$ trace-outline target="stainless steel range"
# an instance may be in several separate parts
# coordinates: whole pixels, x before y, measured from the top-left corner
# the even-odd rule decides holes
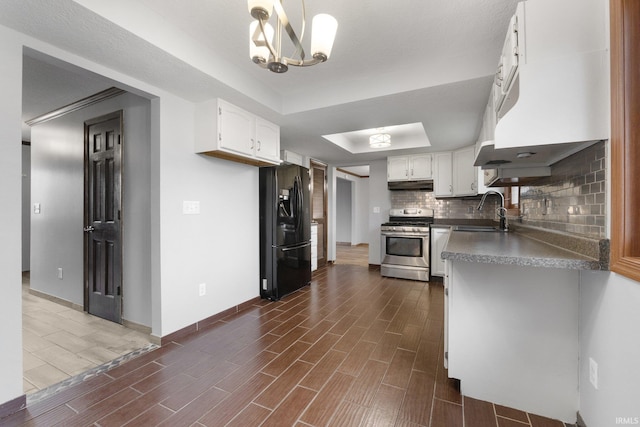
[[[381,272],[383,276],[425,281],[429,280],[429,226],[433,221],[433,209],[406,208],[404,209],[390,209],[390,221],[381,225],[381,237],[382,257]]]

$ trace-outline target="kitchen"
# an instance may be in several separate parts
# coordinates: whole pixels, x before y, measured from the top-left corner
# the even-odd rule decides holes
[[[187,224],[182,216],[173,210],[172,204],[184,200],[200,200],[204,212],[207,207],[215,206],[218,198],[223,197],[241,211],[245,208],[257,210],[257,201],[247,203],[232,192],[217,190],[214,196],[201,196],[211,190],[211,183],[224,178],[210,170],[212,165],[221,168],[228,174],[240,173],[239,182],[257,193],[257,184],[250,184],[254,181],[251,170],[228,165],[213,159],[191,159],[184,150],[180,150],[173,142],[191,138],[189,129],[180,125],[190,121],[188,112],[194,107],[170,93],[163,92],[163,97],[156,104],[152,104],[153,114],[158,116],[163,124],[156,128],[165,144],[161,145],[162,156],[158,156],[163,163],[154,173],[162,174],[164,183],[172,181],[179,183],[181,189],[188,188],[188,194],[177,188],[168,188],[158,185],[157,189],[164,195],[155,201],[162,209],[162,215],[158,212],[152,226],[157,232],[162,229],[163,240],[153,248],[175,264],[193,267],[186,276],[168,265],[153,261],[152,271],[165,283],[186,284],[215,281],[204,267],[210,262],[206,252],[207,243],[198,235],[219,232],[219,229],[196,218],[190,217],[194,222]],[[604,301],[605,319],[594,323],[595,337],[583,340],[584,345],[593,346],[595,352],[594,359],[598,361],[602,372],[618,372],[607,360],[614,356],[605,350],[616,346],[615,342],[604,345],[601,329],[611,327],[620,332],[618,346],[627,341],[625,337],[634,337],[634,330],[628,317],[610,316],[612,305],[632,306],[635,297],[633,284],[628,284],[624,279],[613,277],[614,285],[607,288]],[[180,286],[168,287],[163,286],[154,304],[177,305],[174,315],[170,310],[155,311],[151,322],[160,336],[205,317],[211,313],[201,305],[202,301],[187,298],[179,291]],[[586,412],[595,407],[596,414],[591,417],[606,417],[616,406],[611,399],[617,394],[611,394],[604,382],[600,390],[593,391],[582,386],[583,398],[589,401],[582,406]],[[385,221],[388,210],[392,208],[391,201],[381,192],[371,189],[370,208],[372,221],[378,225]],[[372,171],[369,180],[370,189],[379,184],[386,188],[386,161],[370,161]],[[599,289],[598,283],[605,283],[604,273],[584,274],[590,286],[591,301],[598,301]],[[22,45],[22,38],[11,32],[4,40],[8,45],[6,55],[12,58],[19,54],[13,43]],[[632,376],[622,380],[624,396],[633,396],[636,389],[630,382],[634,377],[633,363],[629,362],[626,372]],[[379,246],[379,231],[372,230],[370,238],[370,256],[374,257]],[[124,76],[123,80],[131,86],[153,93],[159,92],[148,84],[142,84]],[[247,291],[243,295],[221,300],[221,304],[233,305],[233,299],[238,302],[252,298],[253,292]],[[195,243],[193,252],[184,252],[184,245],[171,246],[182,241],[183,237]],[[28,45],[50,52],[50,48],[34,40],[28,40]],[[190,171],[197,171],[197,176],[187,174],[181,169],[171,169],[178,164]],[[7,108],[13,111],[19,102],[7,100]],[[9,82],[6,86],[7,93],[14,93],[18,90]],[[71,62],[79,62],[72,55],[62,54],[63,58]],[[219,222],[225,219],[222,214],[215,213],[210,216]],[[15,334],[9,333],[7,342],[13,342],[17,339]],[[12,311],[6,314],[9,320],[14,319],[16,313]],[[94,71],[109,72],[101,67],[95,66]],[[181,224],[181,228],[169,227],[169,223]],[[248,215],[240,214],[249,224],[251,220]],[[8,191],[8,199],[15,199],[13,192]],[[12,398],[12,392],[8,392],[4,400]],[[262,110],[251,110],[262,117]],[[177,162],[174,166],[168,164],[167,159]],[[448,89],[455,92],[458,86],[454,85]],[[257,233],[257,225],[248,227]],[[380,208],[379,214],[373,211],[374,206]],[[6,129],[15,129],[10,124]],[[190,312],[185,316],[178,313]],[[486,103],[486,93],[482,101]],[[8,274],[11,278],[16,274]]]

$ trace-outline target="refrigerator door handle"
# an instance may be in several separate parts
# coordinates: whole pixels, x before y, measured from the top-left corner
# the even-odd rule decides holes
[[[273,248],[277,248],[282,250],[282,252],[287,252],[293,250],[300,249],[311,245],[311,242],[309,241],[307,242],[290,247],[274,246],[273,247]]]

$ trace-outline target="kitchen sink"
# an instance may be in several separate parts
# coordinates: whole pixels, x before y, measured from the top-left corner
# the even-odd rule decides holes
[[[458,231],[481,232],[497,232],[501,231],[498,227],[492,226],[485,226],[465,225],[459,225],[451,227],[452,231]]]

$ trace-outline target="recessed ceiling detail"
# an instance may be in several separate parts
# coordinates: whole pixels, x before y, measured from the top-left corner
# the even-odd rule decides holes
[[[427,135],[421,122],[408,124],[380,127],[355,131],[325,135],[321,135],[324,139],[353,154],[421,148],[429,148],[431,144]],[[390,135],[391,145],[387,147],[378,148],[370,143],[370,137],[379,134]]]

